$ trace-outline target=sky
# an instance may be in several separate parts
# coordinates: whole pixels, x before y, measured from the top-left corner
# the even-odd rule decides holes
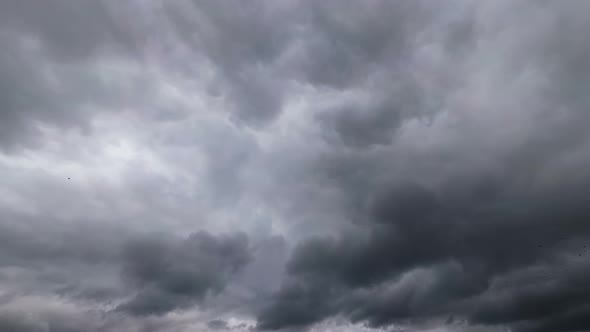
[[[256,331],[321,332],[590,332],[590,95],[587,90],[590,79],[590,1],[578,0],[265,0],[1,0],[0,5],[0,332],[252,332]]]

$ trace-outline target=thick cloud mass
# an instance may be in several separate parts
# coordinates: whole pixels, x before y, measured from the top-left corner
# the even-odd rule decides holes
[[[250,260],[246,236],[235,236],[219,239],[204,232],[200,232],[192,235],[181,243],[159,243],[155,241],[141,241],[129,245],[125,252],[124,272],[131,286],[139,289],[138,294],[129,302],[122,305],[120,309],[139,315],[165,313],[174,309],[188,304],[192,301],[201,301],[210,293],[218,293],[223,289],[229,277],[242,268]]]
[[[590,330],[590,141],[587,128],[590,123],[590,47],[585,37],[590,28],[590,3],[582,1],[355,0],[222,1],[4,0],[0,6],[0,331],[111,332],[263,331],[469,331],[568,332]]]

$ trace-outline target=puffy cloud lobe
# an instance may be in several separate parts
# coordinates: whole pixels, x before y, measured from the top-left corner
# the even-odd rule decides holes
[[[157,236],[141,236],[92,230],[92,236],[82,231],[69,233],[54,231],[46,233],[42,243],[29,245],[32,235],[20,246],[7,245],[0,263],[0,282],[11,284],[12,288],[9,292],[4,292],[0,301],[0,328],[13,331],[116,331],[136,331],[142,326],[153,325],[151,332],[183,327],[183,323],[167,322],[167,319],[151,320],[148,316],[161,317],[168,312],[178,309],[186,309],[222,292],[227,283],[235,281],[236,274],[249,263],[252,254],[245,234],[231,234],[215,236],[205,232],[195,233],[184,239],[165,235]]]
[[[228,330],[229,328],[229,327],[226,321],[217,319],[215,320],[210,321],[206,324],[213,330]]]
[[[584,318],[587,311],[588,288],[583,280],[588,276],[588,263],[575,255],[578,261],[568,266],[553,266],[546,264],[516,272],[495,282],[489,290],[482,295],[472,314],[473,319],[489,324],[508,323],[517,322],[515,327],[516,331],[585,330],[587,322]]]
[[[229,102],[232,113],[238,121],[258,126],[274,119],[281,111],[285,85],[285,81],[275,67],[274,63],[287,46],[290,35],[290,26],[277,23],[289,19],[289,13],[280,7],[264,1],[257,1],[247,5],[224,1],[179,1],[164,8],[163,13],[168,17],[175,35],[172,42],[187,45],[187,53],[197,57],[202,57],[215,73],[215,78],[211,84],[212,92],[226,98]],[[199,65],[180,68],[182,72],[199,70]]]
[[[199,232],[178,243],[161,242],[157,240],[142,240],[132,244],[126,249],[124,267],[124,277],[138,293],[132,300],[119,306],[119,310],[125,311],[138,315],[163,314],[178,308],[182,308],[200,301],[204,300],[207,295],[219,293],[231,277],[245,266],[251,259],[246,235],[239,235],[217,238],[205,232]]]
[[[585,204],[571,199],[561,201],[553,199],[560,195],[558,191],[550,193],[550,200],[537,197],[521,197],[517,202],[514,195],[498,196],[482,200],[478,195],[460,194],[472,200],[462,200],[459,206],[452,199],[455,194],[451,191],[436,195],[419,186],[405,184],[388,193],[378,195],[367,214],[371,216],[366,235],[356,231],[338,237],[312,239],[300,245],[294,252],[287,269],[298,288],[288,284],[276,295],[275,304],[261,315],[262,327],[273,328],[288,325],[308,324],[338,313],[345,313],[355,320],[366,320],[375,326],[387,325],[399,320],[446,313],[459,313],[471,318],[473,322],[492,324],[516,322],[525,319],[538,319],[543,317],[541,299],[546,300],[546,311],[566,313],[573,306],[587,302],[588,296],[568,278],[586,278],[588,273],[580,269],[570,276],[557,272],[549,289],[543,291],[546,286],[534,284],[531,294],[520,294],[514,289],[506,293],[506,301],[514,301],[512,307],[503,302],[484,305],[485,301],[475,301],[467,308],[462,302],[485,293],[495,278],[510,271],[535,264],[540,259],[547,259],[564,250],[563,244],[589,239],[583,235],[590,231],[584,220],[588,212]],[[422,280],[420,270],[426,267],[432,270],[430,280]],[[529,317],[526,300],[539,312]],[[482,312],[470,313],[471,309],[480,305]],[[394,282],[393,291],[387,291],[387,284]],[[527,213],[522,213],[514,205],[523,208]],[[574,189],[568,186],[562,194]],[[293,312],[297,319],[287,318]],[[537,291],[541,293],[541,298],[534,297]],[[403,280],[414,279],[415,283]],[[572,285],[569,290],[563,285]],[[496,306],[501,311],[495,314]]]

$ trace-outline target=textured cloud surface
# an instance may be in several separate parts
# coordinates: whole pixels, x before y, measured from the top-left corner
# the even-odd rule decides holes
[[[29,332],[297,331],[564,332],[590,331],[590,120],[590,43],[590,2],[571,0],[558,1],[382,0],[273,1],[179,0],[164,1],[64,0],[3,0],[0,9],[0,331]]]

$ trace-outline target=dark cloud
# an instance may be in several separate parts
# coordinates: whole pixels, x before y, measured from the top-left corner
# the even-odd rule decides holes
[[[389,144],[393,139],[393,133],[402,122],[402,116],[400,111],[395,109],[391,109],[395,104],[390,104],[384,103],[375,107],[356,107],[352,105],[322,114],[320,121],[324,126],[326,139],[332,142],[336,140],[348,145],[355,147],[366,147],[375,144]]]
[[[274,68],[274,64],[290,42],[292,26],[277,23],[289,19],[291,14],[279,6],[263,1],[257,1],[247,5],[224,1],[190,1],[167,6],[165,12],[169,17],[179,41],[188,46],[190,52],[206,58],[216,72],[217,77],[212,84],[212,91],[226,98],[230,103],[234,114],[237,119],[256,126],[268,122],[281,112],[285,85],[284,77],[280,77],[280,72]],[[181,69],[195,71],[195,67]]]
[[[2,254],[0,260],[1,264],[17,266],[37,263],[44,264],[51,262],[55,264],[88,263],[98,264],[115,261],[121,247],[129,235],[122,229],[116,231],[91,227],[70,227],[65,229],[57,225],[50,229],[42,230],[43,235],[31,240],[42,229],[18,225],[18,222],[24,223],[31,222],[26,218],[6,212],[0,220]]]
[[[41,327],[37,326],[33,323],[27,322],[26,320],[13,317],[2,317],[0,320],[0,328],[7,331],[24,332],[33,332],[40,331]]]
[[[1,123],[0,146],[5,150],[14,152],[26,147],[37,147],[43,143],[43,128],[54,127],[66,130],[74,129],[87,134],[91,128],[90,123],[97,109],[105,109],[113,106],[120,107],[130,102],[129,97],[131,90],[117,85],[123,82],[111,83],[103,71],[102,75],[99,68],[90,64],[58,63],[47,57],[44,48],[37,46],[25,36],[7,33],[0,36],[0,43],[5,51],[0,57],[0,106],[2,110],[0,114]],[[131,85],[139,89],[141,84]]]
[[[247,236],[243,234],[234,234],[215,236],[205,232],[198,232],[184,238],[162,234],[158,236],[126,232],[123,228],[111,231],[105,227],[98,229],[90,227],[63,227],[57,224],[37,235],[43,228],[33,230],[13,224],[5,219],[0,221],[3,230],[2,253],[0,257],[0,284],[11,284],[11,289],[0,298],[0,326],[7,326],[6,330],[41,331],[47,326],[56,331],[102,331],[107,322],[115,327],[122,325],[117,320],[122,313],[141,316],[160,315],[178,309],[184,309],[220,294],[227,284],[235,281],[236,275],[251,261],[252,253]],[[109,306],[124,302],[117,306],[117,311],[92,312],[92,328],[87,323],[84,312],[52,313],[57,305],[46,299],[47,294],[57,295],[57,299],[91,305],[88,310],[95,311],[92,305]],[[41,310],[40,316],[14,315],[11,306],[22,305],[25,311],[28,305],[35,310]],[[36,294],[40,297],[19,305],[19,299]],[[25,218],[13,215],[11,221],[18,220],[25,222]]]
[[[548,318],[541,318],[538,322],[519,324],[523,326],[517,329],[520,331],[540,332],[551,331],[583,331],[587,329],[590,323],[588,318],[590,311],[587,305],[586,305],[581,308],[576,308],[557,315],[553,315]]]
[[[6,126],[2,140],[5,147],[28,146],[40,140],[39,124],[88,130],[89,123],[94,114],[87,108],[126,108],[135,98],[133,93],[150,94],[140,82],[119,89],[108,86],[103,75],[91,69],[83,69],[97,60],[109,57],[138,64],[145,58],[154,58],[169,70],[192,79],[208,69],[213,71],[212,79],[204,79],[212,94],[227,101],[237,122],[259,127],[274,120],[282,111],[291,91],[302,85],[308,85],[318,89],[357,90],[366,95],[364,99],[379,100],[368,105],[364,102],[339,106],[345,110],[325,117],[324,124],[328,139],[333,131],[337,138],[354,146],[362,146],[387,143],[404,118],[428,114],[431,107],[421,100],[433,99],[415,78],[411,66],[404,60],[412,57],[412,37],[423,29],[433,29],[437,20],[433,15],[435,10],[417,2],[403,1],[396,4],[381,1],[378,5],[347,3],[317,4],[299,2],[280,4],[258,1],[247,6],[221,1],[176,1],[166,5],[138,8],[107,2],[82,1],[71,6],[66,1],[56,0],[40,5],[30,1],[8,1],[2,5],[6,32],[0,41],[10,51],[0,62],[5,78],[3,105]],[[166,53],[161,48],[175,49]],[[154,29],[152,24],[160,24],[160,28]],[[186,57],[195,60],[188,63]]]
[[[138,290],[137,294],[131,301],[120,306],[118,309],[139,315],[161,314],[202,301],[206,296],[218,293],[223,290],[230,277],[244,267],[250,259],[247,237],[243,234],[218,238],[204,232],[200,232],[192,235],[180,243],[168,243],[157,240],[144,240],[131,244],[125,252],[124,275],[130,286]]]
[[[288,272],[299,286],[294,288],[288,284],[276,295],[275,304],[261,315],[262,327],[270,329],[287,325],[309,324],[338,313],[345,313],[355,320],[367,321],[376,326],[387,325],[403,319],[425,317],[442,313],[468,314],[459,302],[485,292],[495,278],[513,270],[534,264],[541,259],[549,259],[561,250],[570,251],[563,245],[582,240],[587,241],[590,230],[584,221],[588,213],[586,205],[571,198],[564,200],[554,199],[576,189],[569,187],[558,191],[529,196],[510,194],[480,197],[478,186],[468,193],[457,193],[452,190],[435,193],[417,185],[404,184],[376,197],[367,214],[371,220],[359,230],[338,237],[312,239],[300,245],[294,252],[288,266]],[[527,302],[518,302],[519,293],[516,289],[506,293],[507,298],[513,305],[501,302],[496,303],[499,313],[490,308],[470,318],[475,322],[493,324],[516,322],[525,319],[536,319],[589,301],[584,291],[565,275],[557,273],[546,291],[542,285],[534,285],[530,292],[540,292],[540,298],[532,294],[522,295],[523,301],[529,301],[530,309],[538,311],[531,318],[527,312]],[[432,269],[430,278],[423,282],[404,282],[405,276],[425,267]],[[574,276],[584,279],[588,274],[579,269]],[[394,290],[386,291],[389,283],[395,283]],[[453,198],[458,195],[462,198],[459,206]],[[366,288],[375,290],[364,294]]]
[[[343,316],[375,326],[381,326],[453,314],[465,317],[473,324],[501,325],[534,330],[566,331],[588,329],[583,313],[589,299],[580,281],[587,277],[587,270],[573,268],[581,263],[567,257],[586,257],[578,245],[589,240],[590,229],[585,221],[590,213],[585,203],[588,173],[584,170],[589,160],[586,154],[576,155],[587,147],[588,139],[577,126],[586,122],[586,98],[561,94],[574,91],[563,87],[583,82],[567,70],[570,55],[583,56],[588,50],[574,42],[552,48],[571,34],[570,27],[586,26],[573,12],[575,6],[555,10],[552,6],[536,8],[539,22],[529,25],[508,14],[511,6],[486,7],[480,12],[482,21],[465,25],[462,52],[474,52],[472,39],[496,38],[492,44],[506,49],[506,56],[498,59],[504,72],[496,77],[501,82],[514,82],[515,77],[531,70],[536,75],[562,79],[543,85],[531,84],[517,92],[528,99],[517,106],[489,100],[489,117],[478,126],[477,115],[452,130],[464,142],[450,141],[424,154],[418,150],[405,152],[399,142],[378,138],[388,120],[377,118],[378,112],[366,112],[378,120],[358,123],[366,127],[343,126],[350,123],[347,112],[335,112],[339,120],[329,119],[342,139],[329,141],[334,149],[318,161],[321,183],[340,191],[350,205],[343,208],[347,212],[343,218],[356,223],[331,236],[311,238],[296,247],[287,266],[287,278],[271,303],[259,316],[261,330],[293,326],[307,326],[332,316]],[[554,261],[542,283],[516,287],[502,292],[496,289],[496,283],[503,278],[514,281],[512,273]],[[508,24],[507,31],[529,33],[526,46],[509,48],[507,32],[489,34],[479,29],[500,23]],[[340,148],[351,144],[342,138],[344,133],[362,143],[364,135],[377,135],[365,142],[380,142],[388,147],[356,152]],[[521,112],[532,122],[519,122],[520,131],[499,133],[512,119],[505,112]],[[551,48],[555,57],[547,58],[532,50]],[[573,20],[563,30],[555,23],[562,20]],[[561,108],[561,115],[554,118],[547,114]],[[540,101],[546,105],[536,108],[531,105]],[[551,91],[558,95],[545,95],[540,91]],[[459,109],[465,105],[451,104]]]
[[[258,329],[263,330],[275,330],[284,327],[298,327],[307,326],[333,314],[336,313],[332,303],[335,299],[332,295],[334,286],[327,282],[309,282],[295,280],[282,287],[275,295],[272,305],[264,309],[258,318]]]
[[[583,319],[583,313],[587,312],[588,288],[584,280],[588,277],[589,271],[587,262],[583,259],[576,262],[554,266],[539,266],[517,273],[518,275],[500,279],[484,294],[471,314],[472,319],[488,324],[521,322],[517,324],[518,330],[528,331],[571,330],[582,330],[587,328],[588,321]],[[576,255],[572,255],[574,260]]]
[[[0,24],[6,33],[12,32],[25,38],[30,38],[41,43],[51,56],[64,61],[68,61],[83,58],[94,57],[105,51],[130,51],[132,39],[124,21],[117,20],[107,2],[101,1],[78,1],[74,3],[62,0],[54,0],[46,2],[7,0],[0,5]]]
[[[209,328],[210,328],[213,330],[229,330],[229,327],[227,322],[223,320],[216,319],[216,320],[209,321],[207,324]]]
[[[411,45],[413,36],[417,35],[420,29],[427,29],[429,24],[428,20],[435,19],[432,14],[436,5],[426,6],[419,1],[400,1],[396,3],[381,1],[377,3],[344,1],[345,2],[329,2],[315,3],[304,9],[309,26],[304,31],[299,62],[294,64],[297,74],[302,76],[302,79],[312,84],[340,89],[361,86],[376,73],[394,77],[400,73],[400,66],[412,50]]]
[[[399,114],[418,116],[420,111],[414,105],[425,91],[416,85],[405,61],[413,51],[411,38],[422,29],[430,29],[435,9],[414,1],[401,1],[394,4],[381,1],[377,4],[349,2],[328,2],[320,4],[308,2],[289,2],[278,4],[259,0],[247,6],[223,1],[201,1],[179,6],[170,5],[165,9],[181,41],[190,46],[191,52],[204,56],[219,75],[211,90],[226,98],[233,106],[233,113],[238,120],[258,127],[273,120],[282,112],[284,103],[290,96],[288,92],[303,84],[319,89],[333,89],[337,90],[360,89],[371,99],[388,99],[379,105],[365,107],[359,104],[351,107],[362,109],[370,108],[367,112],[353,110],[326,122],[328,132],[333,127],[344,141],[361,145],[386,142],[388,133],[371,135],[370,123],[386,120],[382,131],[397,129]]]
[[[85,0],[74,3],[68,1],[54,0],[44,2],[7,0],[0,3],[0,47],[5,50],[0,58],[0,133],[0,148],[14,150],[18,148],[36,146],[42,142],[42,126],[55,126],[62,129],[89,130],[89,120],[93,115],[92,105],[117,105],[126,94],[122,91],[117,92],[94,71],[92,61],[107,56],[137,59],[137,47],[132,33],[133,29],[125,21],[118,19],[107,2]]]
[[[588,6],[583,2],[511,1],[251,1],[131,1],[6,0],[0,4],[0,95],[0,331],[123,331],[252,330],[256,319],[260,330],[321,328],[335,323],[335,330],[383,328],[503,329],[534,332],[587,330],[590,301],[586,245],[590,246],[587,199],[590,174],[587,85],[590,51],[583,32],[589,29]]]
[[[99,331],[104,327],[94,314],[80,310],[73,310],[71,308],[48,304],[45,308],[34,308],[33,304],[28,310],[28,312],[19,312],[15,310],[7,310],[3,307],[0,311],[0,327],[3,331],[26,332],[38,332],[45,331],[68,332]],[[28,308],[22,307],[21,310]]]

